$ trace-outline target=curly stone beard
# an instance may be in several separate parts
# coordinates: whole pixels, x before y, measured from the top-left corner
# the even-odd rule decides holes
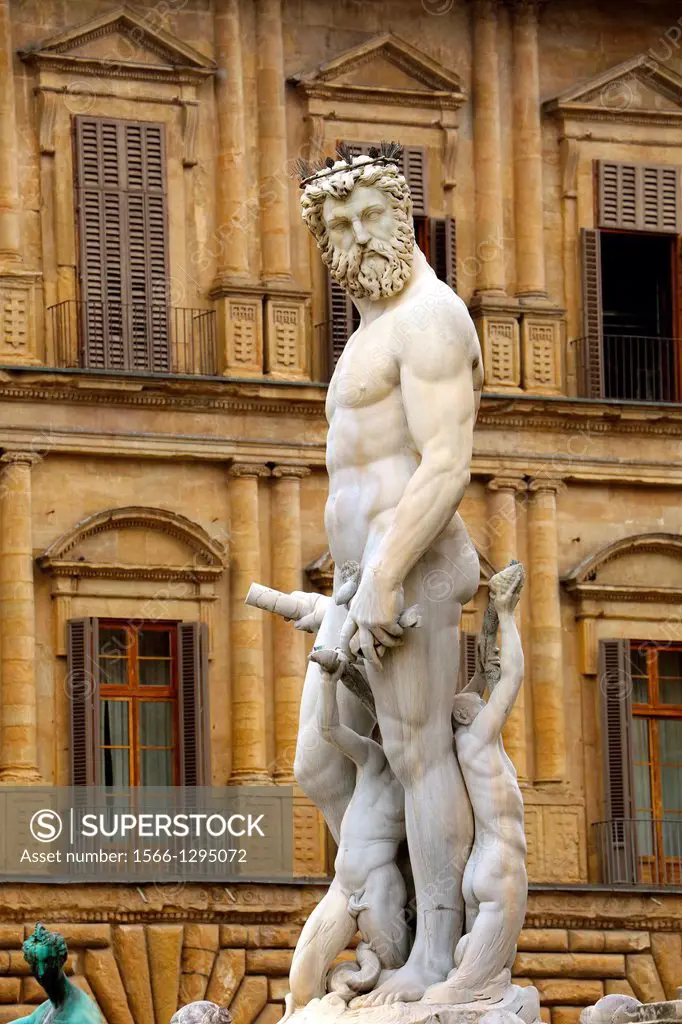
[[[328,237],[322,252],[322,257],[333,279],[353,297],[374,300],[390,297],[402,290],[411,273],[415,240],[412,222],[402,210],[396,209],[394,213],[396,224],[396,233],[391,243],[372,238],[366,245],[354,244],[350,251],[335,248]]]

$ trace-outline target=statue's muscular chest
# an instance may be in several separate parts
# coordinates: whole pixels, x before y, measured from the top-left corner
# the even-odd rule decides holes
[[[330,389],[330,412],[336,407],[355,408],[376,404],[389,396],[400,386],[399,356],[400,346],[391,329],[392,316],[384,315],[365,327],[360,328],[349,340],[335,369]]]

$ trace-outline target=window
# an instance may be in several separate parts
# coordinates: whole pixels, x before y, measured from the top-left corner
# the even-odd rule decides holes
[[[622,640],[605,640],[600,643],[600,689],[602,700],[602,728],[604,752],[606,820],[597,825],[605,881],[647,884],[679,884],[682,879],[682,645]]]
[[[404,146],[403,151],[403,172],[410,188],[413,204],[413,214],[416,242],[439,278],[456,289],[456,244],[455,223],[453,218],[436,218],[427,216],[427,177],[426,154],[422,147]],[[328,276],[328,359],[330,376],[349,337],[359,327],[360,316],[351,299],[341,287]],[[354,156],[367,153],[370,148],[378,143],[346,143]]]
[[[80,116],[75,118],[76,203],[79,243],[79,262],[81,357],[84,367],[111,370],[150,370],[165,372],[170,370],[170,313],[167,302],[169,280],[167,234],[167,208],[164,125],[153,123]]]
[[[150,785],[170,786],[178,783],[178,720],[176,630],[172,625],[149,624],[138,626],[101,620],[99,627],[100,722],[98,739],[101,783],[106,786]]]
[[[630,650],[632,683],[632,714],[633,812],[638,821],[637,832],[640,875],[644,880],[680,882],[680,866],[682,830],[682,646],[678,647],[633,643]]]
[[[68,674],[71,697],[71,726],[72,781],[74,785],[94,784],[108,787],[194,785],[209,784],[206,627],[199,623],[122,622],[113,620],[77,619],[69,621],[69,657]]]
[[[678,348],[680,307],[676,294],[680,285],[680,232],[682,228],[679,169],[673,166],[650,166],[600,161],[596,163],[597,213],[598,229],[582,231],[584,337],[582,350],[583,390],[588,397],[644,401],[678,401],[680,393]]]

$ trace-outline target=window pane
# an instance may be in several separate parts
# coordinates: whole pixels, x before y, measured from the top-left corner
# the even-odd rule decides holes
[[[659,695],[660,703],[667,704],[682,705],[682,679],[676,679],[661,677],[659,679]]]
[[[139,741],[141,746],[171,746],[173,741],[172,734],[172,702],[148,701],[141,701],[139,705],[139,728],[140,734]]]
[[[632,684],[632,697],[633,703],[637,703],[648,704],[648,681],[643,678],[633,677]]]
[[[107,655],[118,656],[126,654],[130,644],[131,639],[124,628],[120,627],[99,627],[99,651],[100,655]]]
[[[636,816],[637,819],[635,827],[636,831],[634,838],[635,848],[639,856],[652,856],[654,851],[654,839],[653,826],[651,820],[651,816],[649,812],[638,812]]]
[[[658,655],[658,671],[659,677],[682,677],[682,651],[676,650],[659,650]]]
[[[682,769],[678,767],[668,766],[661,766],[661,783],[663,812],[663,816],[667,818],[670,813],[674,813],[682,811]]]
[[[166,631],[154,630],[146,630],[142,629],[139,634],[139,640],[138,647],[140,656],[149,657],[170,657],[170,633]]]
[[[677,764],[682,763],[682,719],[671,718],[673,719],[660,719],[658,727],[659,731],[660,758],[661,764]]]
[[[139,665],[139,676],[141,685],[167,686],[171,686],[171,661],[140,660]]]
[[[115,685],[128,686],[128,664],[126,659],[120,658],[116,658],[100,657],[100,669],[101,683],[104,685]]]
[[[129,746],[128,722],[128,701],[101,700],[100,705],[100,743],[104,746]]]
[[[103,786],[125,787],[129,786],[129,750],[112,750],[104,749],[100,751],[101,757],[101,782]]]
[[[648,675],[647,664],[647,650],[644,646],[630,649],[630,665],[632,676],[642,676],[646,677]]]
[[[173,752],[169,750],[142,750],[140,754],[141,762],[141,784],[152,786],[170,786],[174,783],[172,765]]]

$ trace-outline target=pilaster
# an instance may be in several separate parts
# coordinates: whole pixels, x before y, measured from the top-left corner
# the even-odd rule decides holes
[[[300,699],[307,666],[304,634],[279,616],[273,616],[273,647],[276,761],[274,779],[277,783],[294,784],[293,765],[297,739]],[[272,533],[273,539],[272,558],[273,588],[285,592],[302,589],[301,566],[301,531],[300,481],[310,475],[311,470],[303,466],[278,466],[273,469],[272,504]]]
[[[232,720],[232,766],[229,785],[266,784],[272,781],[267,762],[264,650],[262,611],[245,604],[245,598],[251,583],[262,579],[260,543],[259,481],[271,475],[267,466],[255,463],[235,463],[229,470],[230,535],[231,539],[230,589],[231,685]]]
[[[561,481],[553,478],[536,478],[529,484],[528,529],[531,634],[531,660],[535,753],[535,782],[563,782],[566,774],[566,752],[561,617],[558,566],[558,545],[556,497],[561,487]]]
[[[27,784],[40,782],[37,755],[37,707],[35,669],[35,612],[32,531],[31,469],[41,459],[35,452],[6,452],[0,459],[0,628],[0,784]]]

